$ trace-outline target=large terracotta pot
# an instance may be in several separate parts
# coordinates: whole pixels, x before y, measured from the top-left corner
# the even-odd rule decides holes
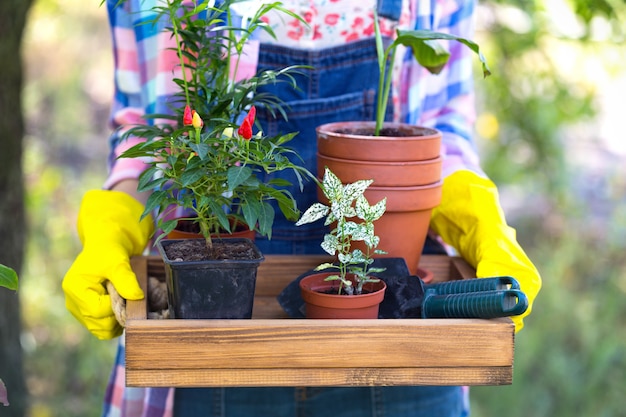
[[[375,283],[365,283],[364,288],[364,293],[360,295],[337,295],[340,281],[324,281],[325,278],[333,273],[322,272],[304,277],[300,282],[301,295],[306,304],[305,318],[322,319],[378,319],[379,306],[384,298],[386,284],[381,280]]]
[[[373,136],[374,122],[342,122],[322,125],[317,128],[318,158],[318,175],[322,175],[325,165],[345,183],[351,183],[357,180],[373,179],[374,183],[365,191],[365,196],[372,205],[387,196],[387,209],[384,215],[374,223],[375,232],[380,238],[379,248],[387,252],[384,256],[404,258],[411,274],[417,274],[419,262],[428,231],[431,212],[440,202],[442,185],[441,176],[442,159],[440,155],[441,133],[437,130],[405,124],[385,123],[384,128],[405,135],[412,134],[416,136]]]
[[[374,223],[375,231],[380,238],[379,248],[388,253],[379,257],[399,257],[404,258],[411,274],[418,274],[418,268],[428,231],[432,209],[438,205],[441,199],[442,180],[437,183],[423,186],[407,187],[371,187],[365,192],[365,196],[372,205],[387,196],[387,210],[383,216]]]

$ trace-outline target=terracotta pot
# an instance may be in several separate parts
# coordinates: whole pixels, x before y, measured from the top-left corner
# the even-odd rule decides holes
[[[319,319],[378,319],[379,304],[383,301],[386,284],[381,280],[376,283],[365,283],[363,292],[369,292],[359,295],[337,295],[340,281],[323,281],[327,276],[335,274],[331,272],[308,275],[300,281],[301,294],[306,304],[306,318]]]
[[[202,233],[197,232],[186,231],[191,229],[194,222],[191,220],[179,220],[179,225],[183,225],[185,226],[179,229],[178,227],[170,232],[167,236],[168,239],[192,239],[203,238]],[[247,227],[239,226],[230,234],[226,233],[219,235],[212,235],[212,237],[227,238],[245,238],[254,241],[255,239],[255,232]]]
[[[374,180],[373,186],[414,186],[432,184],[441,180],[442,172],[442,156],[431,159],[412,161],[389,162],[373,161],[363,161],[351,159],[334,158],[318,153],[317,157],[318,173],[323,173],[326,166],[344,183],[351,183],[368,178]]]
[[[441,132],[435,129],[399,123],[385,123],[384,127],[396,129],[406,136],[373,136],[375,122],[336,122],[322,125],[316,128],[317,136],[318,152],[324,155],[337,158],[389,162],[426,160],[437,158],[441,152]],[[355,134],[347,132],[372,132],[368,133]]]
[[[397,131],[399,136],[373,136],[375,122],[341,122],[322,125],[317,128],[318,158],[318,166],[328,166],[345,184],[364,179],[374,179],[374,184],[366,190],[365,195],[371,205],[387,196],[387,209],[384,215],[374,223],[375,232],[380,238],[379,248],[387,252],[387,257],[401,257],[405,259],[411,274],[417,274],[417,269],[428,231],[431,212],[441,201],[441,132],[433,129],[406,124],[385,123],[384,128]],[[355,162],[347,166],[347,159],[358,161],[368,161],[371,165]],[[386,162],[389,168],[381,168]],[[319,175],[323,175],[323,170],[319,170]],[[377,183],[375,175],[380,175]]]

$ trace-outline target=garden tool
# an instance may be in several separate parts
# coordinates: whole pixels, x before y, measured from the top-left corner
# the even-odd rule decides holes
[[[409,276],[409,292],[399,306],[400,316],[406,318],[490,318],[512,316],[521,314],[528,308],[528,301],[526,295],[519,289],[519,285],[515,279],[507,276],[499,277],[460,280],[434,284],[424,284],[418,276]]]

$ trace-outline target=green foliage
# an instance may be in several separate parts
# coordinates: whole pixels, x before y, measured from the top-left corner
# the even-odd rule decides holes
[[[561,18],[547,13],[545,2],[518,0],[494,0],[481,3],[486,16],[481,42],[493,69],[493,74],[488,83],[482,83],[477,88],[484,113],[477,131],[488,139],[480,142],[483,167],[496,182],[503,184],[523,184],[534,187],[544,187],[546,192],[560,199],[567,198],[564,191],[567,186],[569,169],[564,151],[571,145],[565,138],[565,130],[569,127],[592,121],[595,116],[597,106],[596,91],[590,81],[603,74],[589,74],[588,80],[580,74],[585,70],[571,67],[592,60],[603,61],[598,52],[604,45],[599,41],[583,42],[591,36],[588,13],[601,18],[611,18],[606,22],[607,28],[614,27],[613,35],[618,41],[626,35],[618,16],[626,16],[626,3],[589,0],[571,0],[572,9],[563,8]],[[555,23],[569,21],[570,31],[566,35]],[[575,64],[564,57],[582,55]],[[489,120],[487,128],[481,128],[481,121]],[[604,8],[612,3],[610,11]],[[603,68],[601,63],[596,69]]]
[[[18,277],[16,272],[11,268],[4,265],[0,264],[0,287],[5,287],[9,289],[17,291],[18,287]]]
[[[378,279],[372,278],[370,274],[383,271],[385,269],[368,267],[373,263],[372,255],[386,253],[377,248],[380,240],[374,233],[374,221],[378,220],[384,213],[386,209],[386,198],[371,206],[363,194],[373,180],[362,180],[344,186],[339,178],[326,167],[320,187],[329,202],[329,206],[319,203],[314,203],[302,216],[295,225],[312,223],[325,217],[324,226],[334,225],[332,230],[325,235],[321,247],[329,254],[338,258],[339,264],[325,263],[318,266],[316,270],[331,268],[338,269],[340,274],[328,276],[326,280],[340,280],[339,294],[343,291],[347,294],[361,294],[363,285],[368,282],[378,282]],[[366,253],[357,248],[353,249],[350,244],[357,241],[365,242]],[[347,278],[348,274],[352,274],[357,284],[353,289],[352,282]],[[359,221],[348,220],[353,218]]]
[[[383,125],[389,96],[391,91],[391,76],[388,72],[387,62],[395,62],[395,54],[398,46],[403,45],[412,49],[414,59],[431,73],[438,74],[449,60],[450,54],[437,40],[451,40],[460,42],[477,54],[482,64],[483,76],[489,76],[490,72],[485,59],[476,43],[470,40],[444,33],[435,32],[428,30],[398,30],[396,38],[386,47],[384,47],[376,12],[374,12],[374,26],[376,38],[377,57],[379,69],[378,98],[376,110],[376,119],[375,136],[379,135]]]
[[[161,214],[174,204],[195,211],[194,220],[198,222],[205,237],[223,230],[230,232],[230,220],[234,219],[271,237],[271,228],[274,217],[274,211],[267,201],[276,200],[285,216],[296,221],[299,215],[293,196],[279,187],[289,183],[278,180],[263,183],[257,174],[275,172],[289,169],[296,173],[302,183],[302,173],[308,175],[305,169],[289,161],[288,155],[294,155],[293,151],[283,145],[296,136],[292,134],[270,137],[253,137],[249,140],[224,134],[217,136],[205,132],[194,138],[193,131],[184,127],[163,138],[158,138],[136,145],[123,154],[124,157],[150,157],[151,165],[140,177],[139,191],[155,190],[147,200],[144,216],[156,209]],[[159,225],[166,234],[173,229],[178,219],[166,221],[159,219]]]
[[[243,224],[270,238],[275,214],[269,201],[274,199],[287,219],[297,220],[299,213],[294,197],[284,187],[292,184],[279,180],[262,181],[262,175],[288,170],[294,173],[302,190],[304,176],[313,177],[308,171],[292,161],[300,161],[295,151],[285,146],[297,133],[289,133],[265,138],[262,133],[252,136],[252,126],[255,122],[256,106],[262,106],[285,115],[279,100],[272,95],[256,93],[258,86],[288,80],[296,88],[292,73],[297,67],[289,67],[279,71],[264,70],[250,79],[231,80],[231,66],[233,62],[236,70],[248,38],[256,29],[272,31],[262,20],[263,15],[274,8],[295,17],[276,3],[262,5],[242,27],[232,26],[230,6],[238,1],[224,1],[218,8],[204,1],[191,8],[182,0],[175,0],[164,6],[155,6],[156,20],[166,18],[170,22],[183,77],[174,80],[180,88],[176,95],[174,116],[150,114],[149,119],[161,119],[169,122],[131,128],[126,134],[147,139],[123,153],[121,158],[148,158],[150,167],[140,176],[139,191],[153,191],[147,202],[144,217],[155,210],[161,215],[174,205],[191,209],[210,250],[212,246],[211,236],[224,231],[231,233],[231,224]],[[174,229],[179,219],[165,221],[160,217],[158,227],[164,232],[159,238]],[[239,127],[238,119],[247,109],[249,113]],[[193,119],[192,114],[200,115],[199,119]]]

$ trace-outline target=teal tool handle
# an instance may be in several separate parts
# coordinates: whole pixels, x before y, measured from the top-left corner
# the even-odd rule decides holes
[[[501,277],[481,278],[477,278],[449,281],[440,283],[424,285],[424,291],[434,290],[435,293],[439,295],[448,294],[453,294],[490,291],[511,289],[515,290],[520,288],[519,284],[513,277],[507,276],[499,276]]]
[[[528,307],[528,300],[526,296],[522,291],[515,289],[503,290],[458,294],[453,294],[437,295],[432,291],[427,291],[422,307],[422,318],[490,318],[512,316],[522,314]]]

